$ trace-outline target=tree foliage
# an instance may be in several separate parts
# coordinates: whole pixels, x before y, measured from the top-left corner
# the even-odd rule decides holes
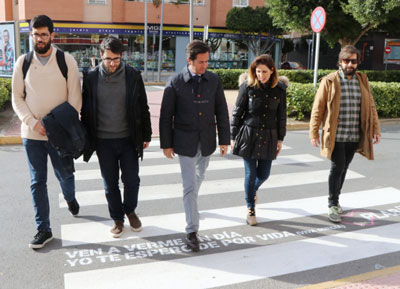
[[[325,28],[321,33],[332,47],[337,41],[343,46],[347,44],[355,45],[363,35],[372,29],[377,29],[382,28],[390,22],[398,27],[400,26],[400,19],[399,14],[400,4],[400,0],[296,0],[267,0],[267,4],[270,8],[269,12],[274,20],[274,24],[287,30],[302,32],[311,32],[310,20],[311,14],[316,7],[321,6],[325,9],[327,16]]]
[[[226,18],[226,27],[231,30],[238,31],[242,34],[242,38],[245,39],[248,46],[256,56],[257,56],[271,49],[275,42],[274,39],[275,35],[282,33],[282,30],[274,25],[272,19],[269,15],[269,7],[257,7],[254,9],[248,6],[243,8],[235,7],[228,11]],[[263,39],[263,33],[268,33],[267,39]]]

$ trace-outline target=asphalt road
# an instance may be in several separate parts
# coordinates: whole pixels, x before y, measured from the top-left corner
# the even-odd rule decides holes
[[[259,192],[259,203],[256,208],[259,225],[251,228],[245,224],[245,208],[243,188],[243,165],[241,160],[231,155],[225,158],[214,155],[199,195],[199,205],[201,212],[200,234],[202,238],[202,250],[198,253],[189,253],[184,245],[184,219],[178,161],[163,158],[155,140],[145,155],[145,159],[141,164],[141,188],[137,212],[144,225],[142,233],[134,233],[127,228],[120,239],[112,239],[109,234],[110,222],[97,162],[76,162],[76,183],[77,197],[82,207],[78,218],[73,218],[67,210],[60,194],[60,190],[50,165],[48,185],[51,208],[51,223],[55,240],[42,249],[35,251],[27,247],[35,232],[34,215],[29,188],[29,176],[23,146],[0,146],[0,209],[1,227],[0,250],[0,288],[4,289],[155,288],[296,288],[398,265],[400,258],[400,195],[399,160],[400,126],[382,127],[382,142],[375,147],[375,161],[368,161],[357,154],[352,163],[342,192],[341,203],[346,212],[342,224],[336,225],[327,221],[327,177],[330,163],[319,155],[319,151],[310,145],[306,131],[289,131],[281,155],[274,163],[271,176]]]

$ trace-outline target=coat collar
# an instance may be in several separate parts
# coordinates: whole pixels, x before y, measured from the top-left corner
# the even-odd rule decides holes
[[[186,83],[187,83],[192,80],[191,71],[190,73],[189,68],[187,64],[182,70],[183,78]],[[206,71],[202,76],[201,78],[207,80],[209,80],[209,76],[210,72]]]

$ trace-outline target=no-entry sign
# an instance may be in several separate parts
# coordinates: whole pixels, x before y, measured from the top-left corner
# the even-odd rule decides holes
[[[386,48],[385,46],[385,52],[386,54],[390,54],[391,52],[391,47],[387,46]]]
[[[320,7],[315,8],[313,12],[312,13],[310,21],[312,30],[317,33],[321,31],[324,27],[326,22],[326,13],[322,6],[318,6]]]

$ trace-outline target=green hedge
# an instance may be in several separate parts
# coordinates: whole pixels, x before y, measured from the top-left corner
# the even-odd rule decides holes
[[[11,78],[0,78],[0,111],[11,99]]]
[[[218,74],[222,81],[224,89],[238,89],[238,79],[241,73],[246,72],[246,69],[217,69],[211,70]],[[279,70],[279,75],[285,76],[289,78],[290,82],[303,83],[313,83],[314,70]],[[376,71],[366,70],[361,72],[366,73],[370,81],[393,82],[400,82],[400,70],[380,71]],[[317,81],[321,80],[319,79],[336,70],[318,70]]]
[[[374,97],[377,111],[380,117],[400,117],[400,83],[394,82],[390,83],[384,82],[370,82],[371,91]],[[315,93],[313,86],[313,84],[304,84],[292,82],[287,90],[287,112],[289,117],[292,117],[298,120],[308,119],[310,116]]]

